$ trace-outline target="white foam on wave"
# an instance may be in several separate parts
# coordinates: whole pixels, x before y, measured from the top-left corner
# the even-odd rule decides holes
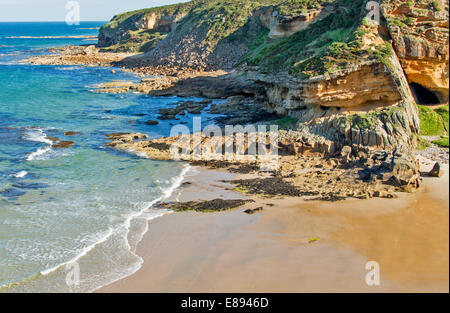
[[[134,244],[135,247],[143,238],[148,231],[149,227],[148,222],[155,219],[170,213],[168,210],[161,210],[157,212],[149,211],[155,204],[170,197],[175,190],[180,187],[187,174],[192,167],[190,165],[186,165],[178,176],[172,178],[171,183],[172,183],[167,189],[163,190],[162,195],[144,206],[143,209],[135,213],[128,215],[123,223],[114,229],[108,229],[108,231],[99,236],[98,240],[80,251],[75,257],[68,261],[46,270],[41,271],[40,274],[44,276],[48,275],[66,266],[77,262],[91,251],[101,244],[105,242],[115,234],[124,228],[126,229],[124,236],[125,243],[128,250],[131,254],[137,258],[137,263],[129,265],[131,266],[122,272],[123,274],[99,286],[93,287],[88,291],[92,292],[136,273],[142,266],[144,260],[138,255],[133,250],[128,240],[128,236],[134,219],[144,219],[146,223],[144,230],[138,234],[137,238]]]
[[[28,175],[28,172],[25,171],[21,171],[17,173],[12,175],[13,177],[18,178],[23,178]]]
[[[147,207],[140,211],[128,217],[126,222],[126,226],[128,230],[127,235],[128,236],[131,225],[132,220],[136,218],[144,218],[148,221],[164,215],[170,212],[168,211],[160,211],[163,212],[155,216],[154,214],[150,215],[146,214],[148,210],[152,207],[157,203],[170,197],[173,193],[176,190],[180,187],[187,174],[192,168],[190,165],[186,165],[182,170],[180,174],[172,179],[172,183],[169,187],[162,191],[162,196],[156,199],[150,203]],[[136,245],[142,240],[143,236],[147,233],[148,229],[148,222],[146,227],[137,240]],[[129,249],[131,250],[131,247],[128,242]]]
[[[67,66],[69,67],[65,66],[67,67],[56,67],[55,70],[62,71],[71,71],[80,69],[79,67],[73,66]]]
[[[28,128],[26,133],[24,134],[23,139],[30,141],[46,143],[50,145],[54,144],[53,143],[50,139],[48,139],[46,134],[42,129],[38,128]]]
[[[50,147],[46,147],[44,148],[40,148],[36,151],[31,153],[27,156],[27,161],[40,160],[42,160],[47,159],[46,155],[53,151]]]
[[[144,209],[136,213],[132,214],[126,219],[125,224],[127,231],[125,235],[128,251],[139,259],[138,263],[124,275],[115,279],[107,284],[102,285],[95,288],[92,292],[98,290],[107,285],[109,285],[122,279],[130,276],[137,272],[142,266],[145,261],[138,255],[133,250],[128,240],[131,224],[134,219],[143,218],[147,221],[144,229],[139,235],[135,243],[135,247],[141,242],[144,236],[148,232],[149,226],[149,222],[152,220],[165,215],[171,213],[170,211],[166,210],[162,210],[158,213],[148,214],[150,209],[157,203],[170,197],[174,191],[180,187],[187,174],[192,168],[188,163],[182,170],[180,174],[171,180],[172,184],[168,188],[164,190],[162,196],[149,203]]]
[[[50,147],[53,143],[47,136],[47,135],[42,129],[38,128],[28,128],[26,133],[24,134],[23,139],[29,141],[45,143],[49,146],[39,148],[35,151],[29,154],[26,159],[27,161],[40,160],[46,160],[54,156],[56,152]]]
[[[57,270],[58,269],[70,264],[72,264],[76,262],[90,251],[100,244],[106,241],[113,233],[112,229],[108,229],[96,242],[85,248],[76,256],[72,259],[64,263],[58,265],[54,267],[40,272],[44,276],[49,274]]]
[[[127,149],[124,150],[124,151],[129,154],[134,155],[140,158],[148,159],[148,157],[146,153],[147,152],[138,151],[131,148]]]

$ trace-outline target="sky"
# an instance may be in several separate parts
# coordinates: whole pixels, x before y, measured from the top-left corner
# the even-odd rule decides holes
[[[66,4],[74,1],[64,0],[0,0],[0,22],[23,21],[65,21],[66,17],[70,10],[66,10]],[[182,2],[186,2],[186,0],[78,0],[80,11],[80,21],[108,21],[115,15],[119,13],[133,10],[158,6]]]

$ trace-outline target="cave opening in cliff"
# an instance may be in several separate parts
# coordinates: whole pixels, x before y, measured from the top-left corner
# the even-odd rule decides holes
[[[426,105],[430,105],[439,104],[440,102],[436,94],[427,88],[420,84],[412,82],[410,85],[411,91],[417,104]]]

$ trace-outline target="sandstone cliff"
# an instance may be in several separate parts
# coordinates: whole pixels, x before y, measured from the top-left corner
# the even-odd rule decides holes
[[[406,1],[383,1],[382,10],[388,21],[388,28],[393,41],[398,56],[409,81],[429,89],[436,95],[438,103],[445,103],[449,101],[449,40],[448,31],[449,23],[448,0],[419,0],[404,2]]]
[[[132,52],[145,52],[152,49],[173,30],[176,28],[177,24],[189,11],[193,5],[193,2],[190,2],[173,5],[128,12],[114,16],[110,22],[102,26],[99,33],[99,37],[98,46],[102,48],[109,48],[109,50]]]

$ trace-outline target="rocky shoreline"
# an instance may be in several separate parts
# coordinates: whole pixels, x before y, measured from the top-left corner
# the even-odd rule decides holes
[[[239,174],[239,179],[227,182],[234,185],[236,190],[244,194],[262,197],[271,197],[288,196],[302,198],[306,200],[338,201],[350,198],[361,199],[367,199],[376,197],[385,198],[396,198],[398,192],[413,192],[421,186],[421,175],[429,175],[420,171],[419,161],[408,153],[397,151],[390,152],[375,150],[360,146],[344,146],[337,152],[325,154],[320,151],[306,153],[293,149],[295,142],[289,141],[293,138],[292,133],[281,131],[279,135],[279,142],[278,146],[279,156],[277,167],[269,171],[261,170],[262,160],[258,159],[254,160],[250,158],[246,160],[234,156],[234,160],[194,160],[194,155],[190,154],[184,157],[183,161],[187,161],[196,166],[204,166],[216,169],[225,170],[235,174]],[[174,160],[170,148],[176,147],[182,136],[149,140],[145,134],[112,134],[108,136],[111,141],[107,146],[124,151],[135,151],[145,153],[149,159],[164,160]],[[206,145],[211,138],[202,137],[199,145]],[[224,136],[220,138],[224,144],[231,139]],[[192,151],[197,150],[194,146]]]
[[[420,188],[421,182],[420,168],[414,152],[408,149],[381,149],[383,145],[366,146],[362,144],[349,144],[333,141],[301,129],[280,132],[278,146],[279,156],[278,167],[271,171],[261,171],[259,161],[236,161],[214,160],[206,161],[187,159],[192,164],[230,171],[239,174],[239,179],[229,182],[239,191],[247,196],[269,197],[291,196],[307,200],[340,201],[350,198],[363,199],[378,198],[395,198],[398,192],[411,192]],[[146,121],[148,125],[158,125],[160,120],[177,120],[179,115],[192,114],[199,114],[208,107],[211,114],[221,114],[216,119],[218,125],[229,125],[271,122],[280,117],[267,109],[264,87],[235,72],[229,73],[222,71],[205,72],[200,70],[179,70],[168,67],[146,67],[132,66],[133,54],[102,52],[92,46],[88,47],[66,47],[50,51],[58,54],[35,57],[27,61],[36,64],[102,66],[119,66],[126,58],[128,66],[122,69],[134,72],[143,77],[139,83],[116,81],[103,83],[92,91],[102,93],[115,93],[138,92],[155,96],[203,97],[208,100],[180,102],[175,108],[160,109],[158,119]],[[148,140],[145,134],[122,134],[107,135],[111,141],[108,146],[118,150],[144,152],[150,159],[165,160],[174,160],[169,149],[179,137]],[[213,203],[163,204],[165,208],[170,207],[175,210],[215,211],[219,200]],[[209,99],[228,99],[224,104],[212,104]],[[232,139],[224,136],[217,139],[224,145]],[[222,203],[223,209],[235,207],[227,201]],[[207,142],[208,138],[202,137],[201,144]]]

